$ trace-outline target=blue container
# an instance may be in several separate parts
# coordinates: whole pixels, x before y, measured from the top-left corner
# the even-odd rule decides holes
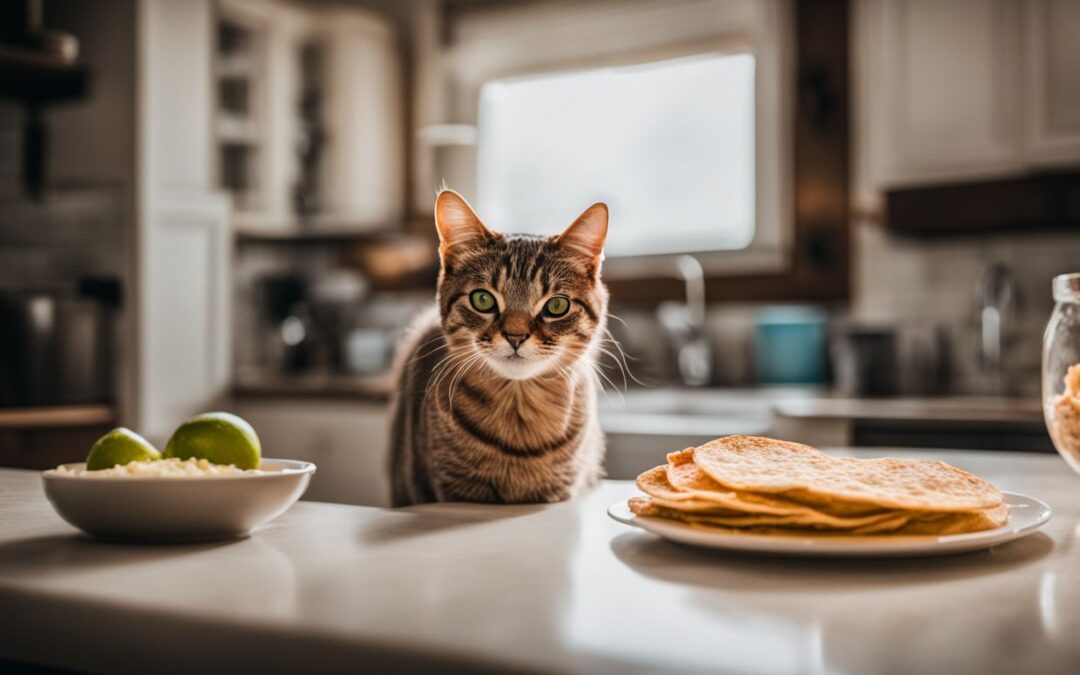
[[[827,315],[820,309],[809,307],[770,307],[758,311],[755,316],[754,358],[756,379],[760,384],[821,384],[826,381]]]

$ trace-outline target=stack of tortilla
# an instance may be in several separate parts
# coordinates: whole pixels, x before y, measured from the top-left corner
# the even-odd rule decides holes
[[[629,507],[636,515],[671,519],[698,526],[760,534],[909,535],[947,535],[991,529],[1006,525],[1009,516],[1001,493],[993,484],[944,462],[834,457],[806,445],[760,437],[730,436],[667,455],[668,463],[640,474],[636,486],[650,496],[629,499]]]

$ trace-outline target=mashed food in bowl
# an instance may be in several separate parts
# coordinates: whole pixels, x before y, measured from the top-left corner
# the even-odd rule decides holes
[[[177,458],[167,458],[147,461],[135,461],[122,465],[117,465],[111,468],[91,471],[82,467],[60,466],[55,471],[61,475],[92,478],[103,477],[164,477],[168,478],[181,477],[201,478],[212,477],[230,477],[266,473],[257,469],[242,470],[232,465],[218,465],[203,459],[192,458],[184,460]]]

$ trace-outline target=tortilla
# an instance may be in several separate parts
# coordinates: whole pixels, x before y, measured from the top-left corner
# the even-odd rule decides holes
[[[667,454],[668,463],[642,473],[635,484],[649,496],[630,499],[629,506],[636,515],[671,519],[699,527],[763,534],[828,534],[836,536],[884,535],[943,535],[992,529],[1008,523],[1008,510],[1003,503],[1003,496],[991,483],[943,462],[833,457],[809,446],[760,437],[732,436]]]
[[[775,509],[765,510],[763,505],[747,501],[755,495],[705,491],[683,492],[676,489],[667,479],[671,469],[670,465],[656,467],[640,475],[637,480],[637,487],[652,497],[651,503],[655,506],[700,517],[718,524],[744,525],[749,524],[784,524],[826,528],[845,529],[867,526],[898,516],[901,512],[885,510],[870,515],[849,517],[837,516],[806,507],[767,497],[760,499],[773,502],[777,505]],[[749,520],[750,516],[758,516],[759,520]],[[724,519],[737,519],[729,523]]]
[[[671,465],[661,465],[639,475],[636,482],[638,489],[653,497],[669,501],[686,502],[685,510],[694,510],[707,511],[711,508],[777,515],[788,515],[800,513],[809,513],[812,509],[796,504],[788,504],[778,499],[767,497],[760,500],[746,500],[734,491],[724,490],[717,485],[715,490],[705,489],[683,490],[673,485],[668,478],[671,473]]]
[[[667,476],[669,485],[681,493],[701,499],[719,501],[745,511],[783,515],[800,513],[805,514],[813,512],[842,517],[865,516],[884,512],[883,508],[875,504],[818,499],[804,491],[794,491],[773,495],[731,491],[723,487],[698,467],[694,460],[695,448],[689,448],[668,454]],[[731,501],[732,497],[738,501],[734,505]]]
[[[740,534],[821,536],[930,535],[940,536],[992,529],[1003,526],[1008,520],[1007,507],[1003,505],[972,512],[962,512],[927,514],[910,514],[881,518],[876,522],[860,527],[847,529],[798,522],[798,517],[780,516],[711,517],[692,514],[664,507],[649,498],[635,497],[627,501],[631,511],[639,516],[662,518],[714,530]]]
[[[939,512],[971,511],[995,507],[1003,503],[1003,495],[992,484],[965,471],[936,460],[861,459],[849,457],[833,457],[809,446],[759,437],[730,436],[709,442],[693,451],[694,463],[725,490],[770,494],[802,495],[829,503],[838,502],[854,502],[887,508]]]

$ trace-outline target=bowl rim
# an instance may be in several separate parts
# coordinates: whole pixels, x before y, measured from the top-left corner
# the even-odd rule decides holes
[[[92,477],[66,474],[58,472],[59,467],[81,468],[85,466],[86,462],[66,463],[41,472],[43,479],[61,481],[76,481],[82,483],[172,483],[177,482],[202,484],[208,481],[219,482],[262,480],[278,478],[285,476],[298,476],[314,473],[317,468],[315,463],[303,460],[268,458],[262,458],[261,463],[276,462],[284,464],[280,469],[265,471],[255,474],[208,476],[99,476]]]

